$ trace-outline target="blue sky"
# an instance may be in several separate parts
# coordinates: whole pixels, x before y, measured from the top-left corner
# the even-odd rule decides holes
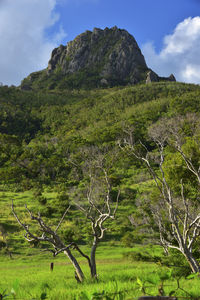
[[[95,27],[99,27],[101,28],[117,26],[127,30],[135,37],[140,46],[145,43],[151,41],[155,41],[156,48],[160,49],[162,45],[162,41],[164,36],[173,32],[176,25],[188,17],[194,17],[200,14],[200,1],[196,0],[69,0],[65,1],[63,0],[58,3],[56,8],[60,15],[60,21],[68,35],[66,40],[71,40],[78,34],[88,29],[91,30]]]
[[[87,30],[91,30],[95,27],[103,28],[117,26],[126,30],[134,36],[140,47],[144,55],[148,66],[162,76],[167,76],[173,72],[178,81],[200,83],[200,0],[104,0],[0,0],[0,82],[8,85],[13,84],[18,85],[23,78],[32,72],[45,68],[51,55],[51,51],[61,43],[65,45],[68,41],[72,40],[79,34]]]

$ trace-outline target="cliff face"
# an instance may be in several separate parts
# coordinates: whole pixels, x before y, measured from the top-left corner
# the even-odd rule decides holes
[[[39,72],[35,72],[29,75],[21,84],[21,89],[44,88],[53,89],[57,87],[61,89],[66,88],[79,88],[84,87],[89,88],[118,85],[135,84],[147,80],[147,82],[155,81],[159,81],[160,77],[149,69],[134,37],[125,30],[114,27],[110,29],[106,27],[104,30],[96,28],[92,31],[87,31],[79,35],[65,46],[61,45],[57,48],[53,50],[47,69]],[[147,74],[151,75],[148,79]]]
[[[51,58],[48,65],[47,71],[49,75],[59,67],[64,75],[73,74],[82,70],[87,70],[94,73],[99,76],[101,82],[105,84],[113,79],[117,81],[124,82],[136,83],[143,79],[144,75],[143,72],[147,70],[147,66],[144,58],[133,36],[130,35],[127,31],[118,29],[116,26],[112,28],[103,30],[96,28],[92,31],[87,31],[78,36],[72,41],[67,44],[67,46],[61,46],[53,50]]]

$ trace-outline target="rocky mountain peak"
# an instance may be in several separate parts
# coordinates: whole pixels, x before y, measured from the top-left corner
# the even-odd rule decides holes
[[[87,31],[79,35],[65,46],[61,45],[61,46],[53,50],[51,58],[48,64],[47,73],[49,75],[59,67],[64,75],[74,74],[84,69],[96,73],[99,77],[100,81],[103,79],[108,81],[112,80],[121,81],[119,82],[128,81],[131,83],[138,83],[142,78],[141,70],[143,71],[147,70],[147,66],[145,60],[135,39],[126,30],[122,30],[116,27],[103,29],[96,28],[92,31]]]
[[[25,89],[31,88],[35,85],[41,87],[47,85],[51,89],[56,87],[63,88],[96,87],[132,84],[143,82],[159,81],[160,77],[148,68],[140,49],[134,37],[125,30],[115,26],[111,28],[106,27],[105,29],[95,28],[91,31],[88,30],[78,36],[72,41],[68,42],[66,46],[61,45],[53,50],[46,70],[30,74],[22,83],[21,87]],[[169,80],[174,80],[171,76]]]

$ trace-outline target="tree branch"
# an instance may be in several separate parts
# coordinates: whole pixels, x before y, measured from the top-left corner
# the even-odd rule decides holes
[[[55,234],[57,232],[63,221],[71,206],[69,205],[67,209],[65,211],[62,217],[57,226],[55,230]]]

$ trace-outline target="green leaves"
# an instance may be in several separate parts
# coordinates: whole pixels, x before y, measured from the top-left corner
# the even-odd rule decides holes
[[[199,273],[197,272],[198,273],[193,273],[187,276],[186,279],[190,279],[188,280],[192,279],[199,278]]]

